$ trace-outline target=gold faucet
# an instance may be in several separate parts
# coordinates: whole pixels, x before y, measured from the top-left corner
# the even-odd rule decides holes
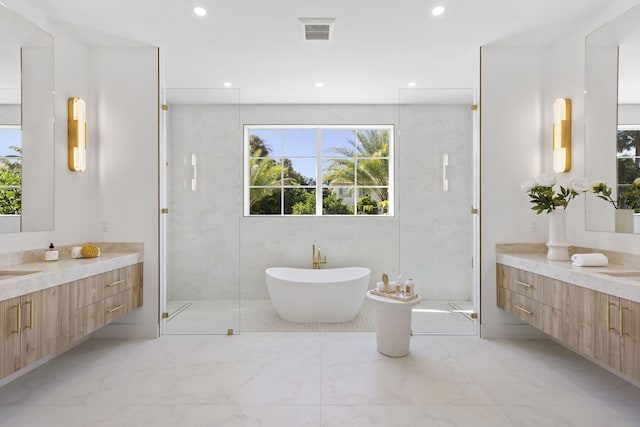
[[[323,259],[321,256],[321,251],[319,247],[318,246],[317,255],[316,257],[316,248],[314,243],[312,246],[312,259],[313,269],[320,269],[321,264],[326,264],[326,255]]]

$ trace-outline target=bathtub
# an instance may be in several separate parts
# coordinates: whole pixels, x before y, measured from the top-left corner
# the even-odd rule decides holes
[[[337,323],[350,321],[357,315],[364,301],[370,278],[370,269],[362,267],[354,267],[317,270],[281,267],[274,267],[265,269],[266,283],[273,307],[281,318],[286,321],[298,323]]]

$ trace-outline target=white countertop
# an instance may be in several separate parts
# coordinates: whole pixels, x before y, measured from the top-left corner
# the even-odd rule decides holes
[[[3,273],[13,271],[19,272],[34,271],[35,273],[17,276],[11,276],[4,278],[0,275],[0,301],[31,293],[116,269],[143,262],[143,255],[138,252],[103,252],[98,258],[66,258],[50,262],[36,262],[7,266],[0,268]]]
[[[640,269],[629,266],[610,264],[604,267],[582,267],[574,266],[571,262],[553,261],[547,260],[545,253],[497,253],[497,263],[498,263],[562,281],[586,288],[637,302],[640,302],[640,281],[629,278],[611,276],[602,273],[611,272],[636,272],[640,273]]]

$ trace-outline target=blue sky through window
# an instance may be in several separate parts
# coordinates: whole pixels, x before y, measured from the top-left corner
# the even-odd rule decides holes
[[[15,155],[17,154],[15,150],[8,148],[14,146],[21,147],[21,129],[4,129],[0,128],[0,156],[3,157],[9,155]]]
[[[255,135],[263,140],[270,151],[270,156],[278,158],[283,157],[291,159],[294,169],[305,177],[316,180],[316,130],[312,128],[306,129],[269,129],[251,128],[250,134]],[[350,147],[349,141],[353,141],[355,137],[355,131],[351,129],[322,129],[322,149],[323,157],[328,158],[344,157],[333,150],[337,147]]]

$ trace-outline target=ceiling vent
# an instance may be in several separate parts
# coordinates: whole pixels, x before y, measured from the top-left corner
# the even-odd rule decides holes
[[[335,18],[299,18],[302,29],[302,36],[305,41],[329,41],[333,40],[333,34]]]

